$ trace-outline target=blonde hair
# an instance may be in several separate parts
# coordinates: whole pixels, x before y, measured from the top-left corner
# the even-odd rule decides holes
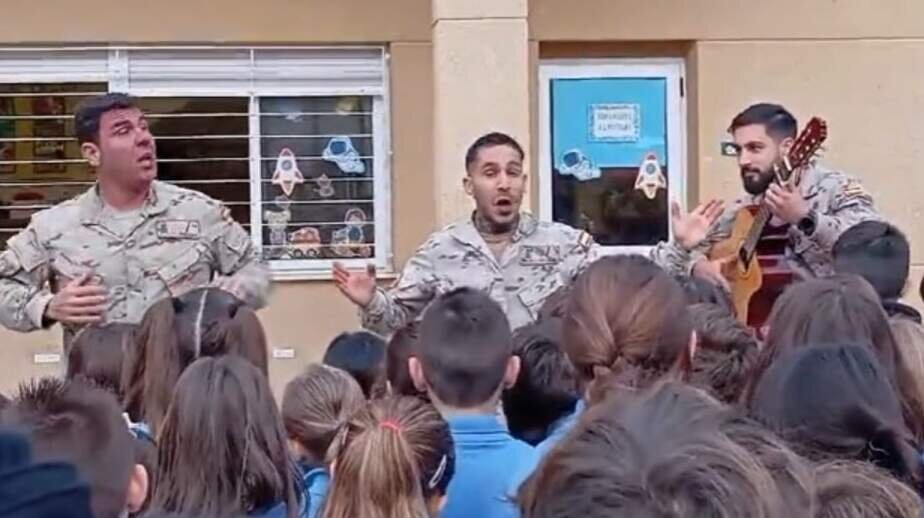
[[[341,432],[333,449],[333,478],[324,506],[322,518],[431,518],[431,510],[428,505],[434,497],[444,496],[455,467],[454,446],[448,425],[431,405],[413,397],[397,397],[370,401],[352,417]]]
[[[287,436],[298,443],[318,461],[325,461],[328,450],[338,431],[347,421],[366,401],[361,388],[354,378],[344,371],[321,364],[311,364],[301,374],[286,385],[283,396],[281,410]]]

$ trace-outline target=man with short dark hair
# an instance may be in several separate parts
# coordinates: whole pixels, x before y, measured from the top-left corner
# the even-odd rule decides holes
[[[114,395],[81,379],[67,381],[49,377],[23,385],[9,406],[0,413],[0,424],[24,432],[31,442],[35,459],[39,461],[59,461],[73,464],[82,479],[89,484],[94,515],[98,518],[118,518],[140,510],[147,496],[150,475],[144,467],[135,463],[135,446],[133,437]]]
[[[157,181],[156,145],[146,118],[134,99],[124,94],[111,93],[82,102],[75,115],[75,130],[82,154],[96,174],[97,184],[80,196],[34,215],[29,226],[8,241],[6,250],[0,256],[0,323],[11,329],[25,332],[47,327],[59,321],[65,329],[66,345],[79,327],[104,322],[137,324],[149,306],[161,299],[212,283],[229,291],[256,307],[264,304],[269,283],[268,274],[248,234],[219,202],[197,192]]]
[[[545,299],[561,287],[570,283],[597,255],[598,248],[589,234],[560,223],[540,221],[520,209],[526,186],[523,148],[511,137],[501,133],[489,133],[477,139],[466,152],[463,188],[475,200],[475,209],[470,218],[453,224],[433,234],[407,263],[401,276],[391,290],[377,289],[372,266],[366,271],[351,271],[338,264],[334,264],[334,280],[343,294],[358,306],[364,327],[386,335],[417,319],[426,304],[440,294],[462,286],[475,288],[489,295],[504,311],[513,327],[519,327],[536,319]],[[652,249],[651,258],[665,268],[680,272],[689,259],[687,250],[700,242],[721,211],[721,203],[711,202],[702,205],[688,215],[682,215],[678,206],[672,207],[673,242],[660,244]]]
[[[854,177],[813,164],[803,167],[798,174],[798,185],[781,185],[774,181],[776,167],[780,165],[791,149],[797,136],[798,122],[788,110],[778,104],[760,103],[748,107],[733,119],[729,128],[737,153],[741,180],[746,194],[727,206],[724,213],[705,239],[693,251],[689,267],[694,275],[728,288],[728,284],[722,273],[723,260],[710,260],[705,256],[713,245],[729,237],[738,211],[744,207],[765,202],[773,215],[773,224],[790,224],[786,254],[789,265],[802,277],[826,276],[833,273],[831,250],[840,234],[849,227],[861,221],[879,218],[870,195]]]
[[[907,238],[897,227],[882,221],[864,221],[847,229],[836,242],[833,249],[834,268],[837,273],[847,273],[861,276],[871,284],[881,298],[884,308],[891,318],[907,318],[920,324],[922,320],[921,315],[917,310],[899,301],[904,292],[910,270],[910,247]]]

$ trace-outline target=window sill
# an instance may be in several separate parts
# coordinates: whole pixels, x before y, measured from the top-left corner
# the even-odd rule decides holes
[[[288,282],[311,281],[322,281],[333,282],[332,272],[329,270],[303,271],[283,271],[277,270],[271,272],[271,278],[273,282]],[[398,278],[399,272],[389,271],[376,271],[376,280],[388,280]]]

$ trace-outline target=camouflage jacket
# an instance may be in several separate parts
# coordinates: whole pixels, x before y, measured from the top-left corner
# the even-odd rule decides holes
[[[394,286],[388,290],[378,289],[369,305],[359,311],[363,326],[385,336],[418,318],[427,304],[438,295],[462,286],[476,288],[486,293],[502,307],[514,329],[535,320],[539,309],[547,297],[559,288],[568,284],[600,254],[600,248],[587,233],[563,224],[539,221],[527,213],[522,213],[518,227],[499,261],[492,252],[470,219],[453,224],[431,235],[409,260]],[[688,253],[675,244],[661,243],[651,251],[650,258],[673,273],[680,273],[689,261]]]
[[[247,302],[256,307],[264,306],[269,284],[268,271],[261,261],[248,233],[230,218],[228,210],[217,201],[197,192],[156,181],[152,185],[149,198],[134,218],[123,223],[127,232],[120,232],[106,216],[108,212],[95,186],[80,196],[34,215],[29,226],[8,241],[7,248],[0,256],[0,323],[11,329],[25,332],[41,328],[46,307],[54,294],[71,280],[86,273],[101,281],[107,290],[108,309],[104,317],[106,323],[138,323],[149,306],[165,297],[178,295],[193,288],[209,284],[216,275],[235,277]]]
[[[816,166],[803,170],[799,186],[800,191],[818,217],[815,231],[809,237],[799,230],[796,225],[791,225],[788,230],[787,261],[797,274],[805,278],[830,275],[834,273],[831,251],[842,232],[861,221],[881,219],[874,207],[872,197],[867,193],[858,180],[842,173]],[[705,256],[713,245],[729,237],[738,211],[744,207],[760,203],[761,197],[741,196],[728,206],[705,240],[691,252],[687,272],[691,269],[694,263]]]

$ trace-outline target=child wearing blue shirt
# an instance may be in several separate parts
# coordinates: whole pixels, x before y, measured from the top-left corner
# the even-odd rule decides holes
[[[482,292],[467,288],[459,288],[438,297],[426,310],[421,323],[417,349],[409,361],[409,368],[415,384],[422,390],[426,390],[432,402],[448,422],[456,446],[456,473],[448,489],[448,499],[440,518],[515,518],[520,515],[511,501],[519,486],[535,469],[539,458],[535,448],[512,437],[497,411],[502,391],[515,383],[519,370],[519,359],[512,354],[511,333],[507,319],[499,305]]]
[[[324,463],[327,452],[340,426],[347,421],[352,414],[366,402],[358,382],[345,371],[320,364],[312,364],[307,367],[303,373],[288,383],[284,392],[281,410],[291,453],[300,467],[303,484],[303,518],[318,518],[331,481],[328,468]]]

